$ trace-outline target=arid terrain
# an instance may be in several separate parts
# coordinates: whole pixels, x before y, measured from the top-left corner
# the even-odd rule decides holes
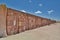
[[[8,36],[4,38],[0,38],[0,40],[60,40],[60,23],[57,23],[53,24],[45,26],[31,30],[27,31],[14,35]]]

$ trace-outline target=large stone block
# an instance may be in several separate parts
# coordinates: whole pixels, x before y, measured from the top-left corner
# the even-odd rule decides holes
[[[2,37],[7,36],[6,29],[6,19],[7,9],[5,5],[3,4],[1,5],[0,6],[0,37]]]

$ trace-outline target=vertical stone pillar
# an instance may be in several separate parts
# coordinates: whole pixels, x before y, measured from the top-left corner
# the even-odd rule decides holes
[[[6,29],[6,15],[7,17],[6,13],[7,15],[7,10],[6,5],[2,4],[1,6],[0,4],[0,37],[2,37],[7,36]]]

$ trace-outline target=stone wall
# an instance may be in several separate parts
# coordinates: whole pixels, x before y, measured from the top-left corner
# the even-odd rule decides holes
[[[0,6],[0,37],[2,37],[7,36],[6,31],[6,19],[7,9],[5,5],[3,4],[1,5]]]
[[[54,20],[46,19],[46,18],[39,17],[34,15],[28,14],[28,13],[26,13],[9,8],[8,8],[8,15],[7,15],[7,30],[9,31],[7,33],[8,33],[8,35],[16,34],[16,33],[20,33],[20,32],[26,31],[26,30],[30,30],[35,28],[41,27],[41,26],[49,25],[49,24],[55,23],[55,21]],[[16,21],[15,23],[14,21]],[[8,24],[10,25],[8,26]],[[17,26],[17,25],[19,25]],[[9,23],[10,23],[10,24]]]
[[[16,34],[22,32],[33,29],[47,25],[51,24],[56,22],[56,21],[44,18],[33,15],[26,13],[16,10],[9,8],[8,9],[5,5],[1,5],[0,8],[0,36],[4,36]]]

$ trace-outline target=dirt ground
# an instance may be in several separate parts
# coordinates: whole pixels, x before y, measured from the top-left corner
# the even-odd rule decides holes
[[[53,24],[42,27],[35,29],[27,31],[14,35],[8,36],[4,38],[0,38],[0,40],[60,40],[60,23],[57,23]]]

